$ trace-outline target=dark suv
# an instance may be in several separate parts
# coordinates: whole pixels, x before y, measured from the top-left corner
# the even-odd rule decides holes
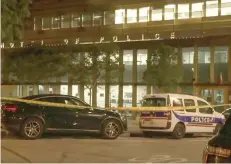
[[[223,126],[220,130],[218,134],[211,139],[209,140],[207,145],[204,149],[203,154],[203,163],[231,163],[231,115],[230,115]]]
[[[36,139],[40,137],[45,132],[74,132],[89,133],[89,132],[101,134],[102,137],[108,139],[114,139],[127,130],[127,121],[126,117],[117,112],[97,108],[93,108],[88,104],[73,96],[53,94],[47,95],[36,95],[22,98],[22,100],[32,100],[46,102],[67,104],[77,106],[81,106],[81,108],[70,107],[49,106],[42,104],[34,104],[29,102],[9,101],[4,102],[1,107],[2,111],[2,123],[3,127],[9,131],[15,132],[27,139]]]

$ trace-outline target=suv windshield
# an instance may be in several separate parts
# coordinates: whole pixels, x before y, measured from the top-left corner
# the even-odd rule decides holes
[[[223,127],[220,131],[220,134],[225,134],[223,135],[231,136],[231,114],[226,121]]]
[[[147,107],[151,107],[162,106],[166,106],[166,99],[164,98],[148,98],[143,100],[143,105],[141,106]]]

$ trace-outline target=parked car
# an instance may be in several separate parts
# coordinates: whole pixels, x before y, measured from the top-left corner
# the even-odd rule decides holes
[[[223,125],[225,118],[221,113],[216,112],[210,104],[205,100],[199,97],[190,95],[183,94],[165,93],[155,93],[157,94],[152,94],[144,96],[142,106],[147,107],[165,107],[170,109],[164,111],[160,109],[161,110],[149,111],[142,111],[140,118],[140,129],[143,133],[145,137],[152,137],[156,133],[168,133],[172,134],[172,137],[176,139],[180,139],[184,138],[186,134],[191,136],[195,133],[214,133],[216,134]],[[192,106],[208,106],[208,107],[189,109],[186,108]],[[174,110],[170,107],[179,107],[183,109]]]
[[[231,108],[229,108],[224,111],[222,113],[225,117],[227,119],[231,113]]]
[[[203,157],[202,162],[205,163],[231,163],[231,114],[227,119],[225,123],[216,136],[209,140],[203,152]]]
[[[34,104],[16,101],[6,102],[2,107],[2,123],[5,129],[9,131],[15,132],[27,139],[36,139],[41,137],[44,132],[67,132],[96,133],[100,134],[103,138],[110,139],[115,139],[121,134],[127,130],[127,121],[126,117],[115,111],[111,111],[97,108],[93,108],[85,102],[75,97],[66,95],[52,94],[48,94],[46,95],[37,95],[21,98],[24,100],[33,100],[47,102],[69,104],[83,107],[79,108],[65,107],[59,107]]]

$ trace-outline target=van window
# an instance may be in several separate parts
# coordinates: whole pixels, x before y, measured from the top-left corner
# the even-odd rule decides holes
[[[173,107],[183,107],[183,103],[182,99],[173,99]],[[181,110],[175,110],[178,111],[184,111],[184,109],[179,109]]]
[[[195,101],[192,99],[184,99],[184,101],[185,107],[194,106],[195,106]],[[196,112],[196,109],[186,109],[187,112]]]
[[[199,112],[201,113],[208,114],[212,114],[213,113],[213,109],[211,107],[207,107],[205,108],[199,108]],[[198,100],[197,99],[198,106],[207,106],[210,105],[202,101]]]
[[[144,107],[153,107],[162,106],[166,106],[166,99],[164,98],[146,98],[148,99],[144,99],[143,104]]]

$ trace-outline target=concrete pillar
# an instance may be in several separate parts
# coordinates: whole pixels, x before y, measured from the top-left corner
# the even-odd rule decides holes
[[[92,88],[92,94],[91,92],[92,96],[91,94],[92,98],[92,106],[95,107],[97,106],[97,85],[94,85]]]
[[[194,77],[195,81],[193,83],[193,94],[197,95],[198,94],[195,84],[196,83],[198,82],[198,70],[199,72],[198,65],[198,48],[197,44],[194,44]]]
[[[73,78],[70,76],[68,76],[68,95],[72,96],[72,92]]]
[[[79,98],[82,100],[84,100],[84,84],[79,84],[79,88],[78,86],[79,92]]]
[[[229,49],[228,49],[228,82],[231,83],[231,43],[229,43]],[[231,86],[230,86],[231,87]],[[231,88],[230,88],[231,89]]]
[[[123,76],[123,72],[122,69],[124,69],[123,58],[123,50],[121,50],[119,56],[119,64],[121,67],[121,69],[119,77],[119,87],[118,102],[118,106],[121,107],[123,106],[123,78],[124,80]]]
[[[110,55],[108,54],[106,54],[106,64],[105,79],[105,107],[110,107],[110,86],[111,82],[109,77],[110,77],[111,72],[107,70],[111,70],[110,69],[106,69],[110,67]]]
[[[137,105],[137,49],[134,49],[133,52],[133,70],[132,75],[133,73],[133,78],[132,93],[132,107],[136,107]],[[136,118],[137,112],[132,112],[132,117],[135,118]]]
[[[147,94],[149,94],[153,93],[152,90],[152,85],[148,84],[147,87]],[[150,61],[151,59],[151,54],[150,49],[148,49],[147,60]],[[147,64],[147,70],[149,68],[149,64]]]
[[[110,86],[111,85],[107,84],[105,86],[105,105],[106,109],[108,107],[110,107]]]
[[[211,83],[215,83],[215,75],[214,60],[214,51],[215,47],[212,45],[210,48],[210,56],[211,54],[210,59],[210,81]]]
[[[182,47],[178,46],[177,51],[178,56],[177,61],[178,66],[182,69],[181,70],[183,69],[182,54]],[[177,93],[182,93],[182,89],[180,85],[178,85],[177,88]],[[183,75],[180,80],[181,83],[182,81]]]

